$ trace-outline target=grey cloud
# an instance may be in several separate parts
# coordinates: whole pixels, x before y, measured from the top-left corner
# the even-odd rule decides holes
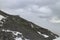
[[[3,4],[0,6],[7,8],[20,8],[30,5],[36,4],[42,6],[46,5],[50,5],[56,2],[56,0],[0,0],[0,4]]]
[[[59,6],[59,3],[58,2],[59,2],[59,0],[0,0],[0,9],[3,9],[4,8],[6,9],[6,8],[9,8],[10,9],[30,8],[28,6],[31,6],[31,5],[38,5],[39,7],[42,7],[42,6],[49,6],[49,8],[51,8],[53,12],[53,15],[56,15],[57,14],[58,17],[60,13],[59,9],[60,10],[58,6]],[[33,10],[31,11],[32,13],[40,13],[40,12],[37,12],[37,10]],[[56,3],[57,3],[57,4]],[[58,5],[57,5],[58,4]],[[57,7],[56,6],[57,6]]]
[[[54,17],[55,16],[56,16],[60,17],[60,1],[57,2],[51,6],[49,7],[52,9]]]
[[[38,5],[40,8],[41,6],[51,6],[51,8],[53,9],[54,12],[53,13],[55,12],[56,13],[56,12],[60,12],[55,10],[54,6],[51,5],[54,5],[56,2],[58,2],[59,0],[0,0],[1,3],[0,3],[1,5],[0,5],[0,9],[5,8],[6,9],[6,8],[9,8],[10,9],[28,8],[28,6],[31,6],[31,5]],[[32,12],[34,12],[34,13],[39,13],[40,12],[34,11],[33,9]],[[54,9],[53,8],[54,8]],[[56,11],[56,12],[55,11]]]

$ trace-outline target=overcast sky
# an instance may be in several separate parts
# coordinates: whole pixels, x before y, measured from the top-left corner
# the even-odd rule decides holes
[[[18,15],[36,24],[43,27],[48,29],[58,34],[60,34],[60,0],[0,0],[0,10],[2,10],[12,15]]]

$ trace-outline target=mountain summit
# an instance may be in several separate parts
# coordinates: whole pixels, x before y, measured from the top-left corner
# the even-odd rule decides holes
[[[11,15],[4,12],[0,10],[0,40],[52,40],[58,38],[56,37],[60,37],[58,35],[52,32],[47,29],[41,27],[31,22],[24,19],[17,15]]]

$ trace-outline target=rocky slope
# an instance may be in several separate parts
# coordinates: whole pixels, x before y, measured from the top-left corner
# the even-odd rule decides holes
[[[0,10],[0,40],[19,40],[17,39],[22,40],[52,40],[58,37],[60,37],[56,34],[55,34],[47,29],[41,27],[35,24],[24,19],[17,15],[10,15],[6,13],[5,13]]]

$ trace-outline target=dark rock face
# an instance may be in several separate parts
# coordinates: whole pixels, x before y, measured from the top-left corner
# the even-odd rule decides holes
[[[12,15],[7,14],[1,11],[0,10],[0,15],[4,16],[6,18],[2,18],[0,21],[4,22],[3,23],[1,27],[0,25],[0,40],[15,40],[14,37],[13,33],[12,32],[8,32],[2,31],[2,29],[16,31],[22,33],[23,37],[22,36],[22,40],[25,40],[25,38],[31,40],[52,40],[56,38],[56,37],[60,37],[56,34],[55,34],[47,29],[41,27],[35,24],[24,19],[18,16]],[[46,35],[49,37],[47,37],[43,36]],[[18,36],[21,36],[19,33]],[[43,34],[44,34],[45,35],[43,35]],[[13,35],[13,36],[12,37],[12,35]]]
[[[5,32],[1,31],[0,34],[0,40],[14,40],[12,35],[13,34],[9,32]]]

